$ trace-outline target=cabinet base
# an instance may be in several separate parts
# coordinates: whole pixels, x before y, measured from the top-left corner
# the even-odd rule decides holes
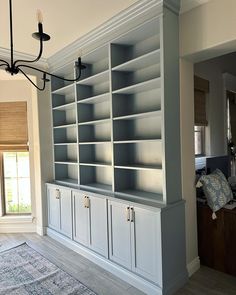
[[[83,256],[91,261],[96,264],[110,272],[116,276],[144,292],[149,295],[161,295],[165,294],[160,287],[153,284],[121,267],[113,263],[92,251],[75,242],[55,231],[47,227],[47,235],[66,246],[72,250]]]
[[[115,264],[104,257],[101,256],[74,241],[73,241],[54,230],[47,227],[47,235],[57,241],[61,243],[65,246],[83,256],[121,279],[142,291],[148,295],[169,295],[173,294],[181,287],[186,283],[187,279],[187,272],[180,273],[178,277],[170,284],[164,290],[160,287],[144,279],[125,269],[120,266]]]

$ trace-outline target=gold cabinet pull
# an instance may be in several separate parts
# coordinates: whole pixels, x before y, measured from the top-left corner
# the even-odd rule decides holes
[[[88,196],[86,199],[86,208],[90,208],[90,200]]]
[[[58,189],[55,190],[55,195],[56,199],[60,199],[60,190]]]
[[[131,211],[131,220],[129,221],[134,222],[135,215],[134,208],[131,207],[130,209]]]
[[[130,207],[126,207],[126,219],[128,223],[130,220]]]
[[[85,196],[84,199],[84,206],[85,208],[89,208],[90,206],[90,200],[88,196]]]

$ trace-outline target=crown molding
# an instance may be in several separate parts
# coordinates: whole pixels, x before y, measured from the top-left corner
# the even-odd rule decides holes
[[[55,71],[60,68],[77,60],[79,51],[79,49],[83,49],[83,55],[92,50],[116,38],[120,35],[150,19],[154,17],[162,15],[163,11],[163,6],[171,10],[176,13],[179,13],[180,3],[179,5],[180,0],[141,0],[137,2],[113,17],[106,22],[82,37],[78,39],[53,55],[48,58],[48,63],[51,70]]]
[[[169,9],[173,11],[171,12],[173,12],[179,15],[180,9],[180,0],[163,0],[163,5]]]
[[[21,60],[32,60],[36,58],[36,56],[29,54],[23,53],[18,51],[14,51],[14,59],[16,60],[20,59]],[[0,47],[0,58],[5,60],[7,61],[11,60],[10,59],[11,54],[10,49],[5,49],[7,48]],[[34,64],[38,66],[38,67],[43,68],[48,67],[47,59],[46,58],[42,58],[36,63]]]

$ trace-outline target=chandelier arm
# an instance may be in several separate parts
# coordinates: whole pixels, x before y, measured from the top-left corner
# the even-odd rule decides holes
[[[43,41],[41,37],[40,39],[40,48],[39,52],[38,57],[33,60],[17,60],[15,61],[13,66],[18,66],[16,65],[18,62],[22,62],[31,63],[36,62],[41,58],[43,50]]]
[[[0,59],[0,62],[3,62],[5,66],[6,65],[6,66],[9,66],[9,63],[7,61],[4,61],[4,60]],[[3,64],[2,64],[3,65]]]
[[[23,70],[19,68],[19,70],[28,80],[29,81],[30,81],[32,85],[36,87],[38,90],[43,91],[45,88],[46,84],[46,80],[44,80],[43,87],[41,88],[36,85],[27,75]]]
[[[79,80],[81,76],[81,69],[82,68],[78,67],[79,69],[79,73],[77,77],[75,78],[77,79],[67,79],[45,71],[34,67],[27,65],[21,64],[17,66],[17,70],[18,68],[20,71],[20,67],[23,67],[27,68],[32,69],[34,70],[50,76],[53,77],[66,81],[70,82],[74,82]]]
[[[7,64],[3,63],[1,65],[0,63],[0,67],[3,66],[7,66]]]

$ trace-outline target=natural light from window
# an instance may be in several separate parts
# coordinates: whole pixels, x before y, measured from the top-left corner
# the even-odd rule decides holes
[[[5,202],[5,206],[6,214],[26,214],[31,213],[31,206],[30,183],[29,155],[29,152],[3,152],[3,162],[4,182]]]

